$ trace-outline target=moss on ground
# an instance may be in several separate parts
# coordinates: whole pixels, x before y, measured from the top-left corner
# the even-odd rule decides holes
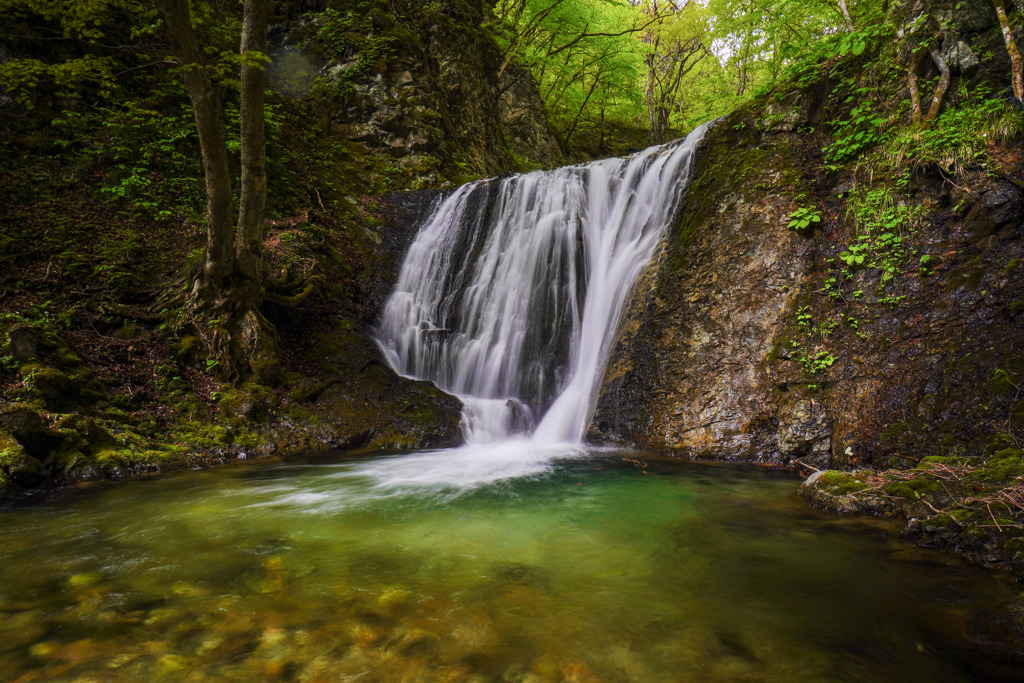
[[[861,471],[853,472],[825,471],[804,494],[814,504],[830,508],[900,516],[907,520],[906,532],[920,537],[924,544],[958,549],[980,563],[1004,568],[1024,577],[1024,450],[1014,446],[997,451],[985,457],[947,456],[931,456],[922,460],[914,470]]]
[[[833,495],[845,495],[863,491],[866,487],[865,483],[858,477],[859,473],[836,471],[832,470],[824,472],[819,481],[819,485]]]

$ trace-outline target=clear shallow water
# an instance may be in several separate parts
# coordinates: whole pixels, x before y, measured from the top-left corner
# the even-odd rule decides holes
[[[634,467],[613,454],[576,451],[554,462],[538,457],[524,476],[479,485],[462,450],[367,461],[233,467],[111,486],[42,505],[0,511],[0,680],[78,680],[523,681],[927,681],[994,680],[982,657],[961,636],[971,611],[1011,596],[993,576],[947,557],[926,553],[874,526],[812,514],[794,494],[798,480],[782,473],[690,465]],[[414,475],[431,470],[428,485]]]

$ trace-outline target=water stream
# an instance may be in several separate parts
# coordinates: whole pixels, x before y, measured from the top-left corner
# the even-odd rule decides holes
[[[430,381],[463,399],[466,441],[470,446],[504,441],[514,436],[529,437],[538,449],[581,442],[588,425],[622,309],[633,286],[665,232],[689,180],[694,150],[707,128],[703,125],[681,141],[651,148],[627,158],[614,158],[553,170],[467,184],[437,204],[409,250],[396,287],[384,309],[378,338],[390,363],[400,374]]]
[[[866,521],[825,519],[798,500],[792,475],[745,469],[643,463],[647,455],[597,450],[581,444],[624,303],[670,221],[687,181],[699,129],[685,140],[619,159],[465,185],[437,205],[412,246],[380,327],[379,340],[393,366],[407,376],[429,379],[463,398],[467,445],[452,450],[271,466],[251,464],[104,487],[23,508],[0,509],[0,680],[140,681],[145,680],[577,683],[679,681],[1016,681],[1015,672],[979,655],[966,635],[973,613],[1012,598],[1012,588],[956,559],[932,555]]]
[[[793,475],[727,467],[631,465],[617,453],[550,461],[546,472],[481,486],[455,497],[408,482],[410,493],[380,488],[372,470],[416,456],[271,465],[255,463],[102,487],[41,505],[0,511],[4,532],[0,552],[0,681],[268,681],[616,683],[771,681],[971,681],[1020,680],[974,650],[963,634],[973,612],[1014,595],[991,574],[916,546],[865,521],[822,518],[795,497]]]

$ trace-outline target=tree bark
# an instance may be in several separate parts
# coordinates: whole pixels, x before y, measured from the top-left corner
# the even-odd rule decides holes
[[[908,86],[910,94],[911,104],[911,112],[912,124],[916,126],[922,124],[922,111],[920,93],[919,89],[917,71],[919,59],[918,53],[912,53],[910,60],[910,64],[908,70]]]
[[[939,82],[936,87],[928,113],[924,118],[923,124],[926,128],[938,115],[941,107],[941,103],[945,93],[949,86],[951,78],[950,70],[947,64],[941,55],[941,51],[936,48],[930,50],[930,54],[941,74]]]
[[[854,23],[846,2],[846,0],[838,0],[838,5],[844,20],[846,31],[854,31]]]
[[[241,45],[243,60],[241,71],[241,180],[239,217],[234,246],[236,269],[240,281],[235,284],[244,289],[240,294],[246,299],[256,298],[248,304],[258,306],[262,297],[262,249],[266,195],[266,169],[264,92],[265,86],[264,58],[267,50],[267,0],[245,0]]]
[[[1024,101],[1024,61],[1014,38],[1007,16],[1003,0],[992,0],[998,16],[1005,45],[1011,61],[1011,76],[1014,95],[1018,101]]]
[[[183,79],[192,104],[205,174],[207,198],[207,244],[204,262],[204,281],[217,289],[232,272],[234,264],[234,253],[232,247],[233,221],[233,196],[224,131],[223,108],[218,94],[212,85],[205,70],[202,55],[196,43],[192,29],[187,0],[155,0],[165,25],[169,42],[182,71]]]
[[[166,25],[168,39],[182,69],[183,78],[193,106],[207,183],[207,245],[203,271],[197,275],[188,294],[172,295],[171,306],[180,310],[175,319],[176,334],[194,336],[201,342],[196,361],[206,360],[208,370],[216,366],[219,375],[235,382],[254,375],[259,382],[273,383],[279,375],[274,328],[258,311],[265,292],[262,282],[262,247],[266,192],[264,101],[265,78],[262,64],[266,52],[267,0],[245,0],[241,46],[241,183],[237,230],[234,222],[233,199],[221,101],[208,77],[192,29],[187,0],[155,0]]]

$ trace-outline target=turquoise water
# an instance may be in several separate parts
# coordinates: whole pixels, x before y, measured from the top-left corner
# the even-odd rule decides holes
[[[0,679],[110,681],[167,680],[428,681],[926,681],[993,680],[997,674],[962,635],[973,612],[1011,597],[1012,591],[990,574],[918,548],[872,522],[834,519],[808,510],[795,494],[799,479],[772,471],[686,464],[637,466],[612,453],[589,453],[539,468],[526,476],[458,490],[446,485],[385,487],[371,472],[409,463],[414,456],[397,456],[356,464],[345,460],[229,467],[90,489],[49,502],[0,511],[4,532],[0,548]]]

